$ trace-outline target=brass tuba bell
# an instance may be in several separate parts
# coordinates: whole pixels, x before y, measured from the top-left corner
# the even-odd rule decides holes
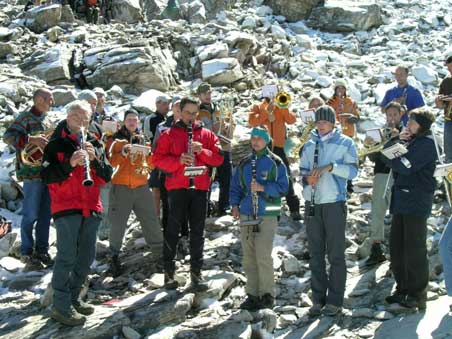
[[[290,106],[291,102],[291,97],[287,92],[281,91],[276,95],[274,102],[275,101],[276,106],[281,109],[287,108]]]

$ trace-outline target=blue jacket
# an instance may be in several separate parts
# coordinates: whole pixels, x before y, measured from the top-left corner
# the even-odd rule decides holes
[[[258,192],[258,216],[269,215],[280,215],[280,198],[287,193],[289,184],[287,170],[281,159],[267,148],[257,153],[256,169],[257,171],[256,182],[264,186],[264,192]],[[252,197],[250,186],[252,178],[252,167],[251,165],[252,155],[249,155],[239,164],[233,176],[230,191],[230,202],[231,206],[239,206],[241,215],[253,216]]]
[[[393,170],[394,181],[392,192],[390,209],[392,214],[410,214],[426,218],[430,215],[433,201],[434,191],[436,187],[436,181],[433,176],[436,166],[437,154],[432,135],[429,133],[428,135],[418,136],[407,145],[408,153],[401,157],[392,160],[382,157],[388,165]]]
[[[321,175],[315,187],[315,204],[320,204],[331,203],[341,201],[346,201],[346,189],[347,181],[356,177],[358,173],[358,159],[356,147],[352,139],[342,134],[340,128],[336,127],[329,136],[321,138],[315,128],[311,133],[311,140],[304,145],[300,162],[300,171],[302,176],[308,175],[312,170],[314,166],[314,155],[317,142],[318,144],[318,162],[317,167],[321,167],[332,164],[334,169],[331,172]],[[306,201],[310,201],[312,188],[308,185],[306,180],[303,180],[303,196]]]
[[[421,92],[416,88],[410,85],[405,86],[407,87],[403,87],[396,86],[390,89],[386,92],[384,97],[380,105],[383,108],[390,102],[403,96],[406,95],[405,104],[408,111],[421,107],[425,105]],[[405,126],[408,120],[408,115],[404,114],[402,118],[402,122],[403,122]]]

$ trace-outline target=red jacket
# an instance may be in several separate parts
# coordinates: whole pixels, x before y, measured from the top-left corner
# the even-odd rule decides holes
[[[84,168],[81,166],[72,167],[69,162],[72,155],[78,148],[79,143],[76,136],[69,132],[64,121],[55,132],[44,151],[43,168],[41,172],[41,176],[43,180],[48,186],[51,199],[51,211],[54,218],[65,215],[74,214],[81,214],[84,216],[90,216],[92,212],[98,213],[102,213],[102,206],[100,198],[100,187],[111,179],[112,169],[105,156],[102,145],[93,134],[88,134],[87,140],[93,144],[96,152],[96,158],[90,162],[90,173],[94,183],[91,187],[83,186],[84,174]]]
[[[166,176],[165,187],[169,190],[181,189],[189,187],[189,177],[183,175],[186,166],[180,163],[180,156],[188,150],[188,132],[186,126],[182,121],[178,121],[174,126],[164,131],[160,137],[153,158],[153,162],[156,167],[169,174]],[[203,166],[215,167],[220,166],[223,162],[223,157],[219,140],[215,134],[202,126],[199,122],[196,122],[193,132],[193,141],[201,142],[203,147],[201,152],[195,156],[194,166]],[[210,175],[208,171],[206,173],[194,177],[195,189],[206,191],[210,188]]]

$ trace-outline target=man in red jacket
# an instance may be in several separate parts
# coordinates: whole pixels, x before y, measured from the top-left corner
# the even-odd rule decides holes
[[[179,237],[180,227],[185,221],[188,215],[190,231],[190,242],[191,288],[197,290],[204,288],[201,272],[203,261],[204,232],[207,204],[207,196],[210,184],[210,175],[208,169],[199,175],[186,175],[186,168],[196,166],[217,167],[224,161],[219,140],[214,133],[203,127],[199,121],[195,121],[198,111],[198,102],[190,98],[183,98],[180,103],[181,113],[181,119],[170,128],[161,134],[154,155],[154,165],[167,173],[165,185],[168,191],[169,205],[169,213],[168,224],[164,232],[164,245],[163,254],[165,274],[165,286],[169,289],[174,289],[178,287],[178,283],[174,278],[176,249]]]
[[[102,144],[90,132],[86,137],[86,142],[82,145],[81,129],[87,130],[91,119],[91,110],[89,104],[83,101],[73,101],[67,108],[67,118],[60,123],[51,138],[44,151],[42,175],[43,182],[47,184],[51,199],[51,212],[56,226],[57,236],[57,252],[52,281],[52,286],[54,290],[54,303],[51,317],[58,322],[70,326],[82,325],[86,319],[84,315],[93,314],[94,308],[79,299],[80,291],[89,271],[95,255],[96,234],[98,226],[101,220],[102,208],[100,197],[100,187],[110,180],[113,170],[106,159]],[[88,170],[93,181],[91,185],[86,187],[83,183]]]

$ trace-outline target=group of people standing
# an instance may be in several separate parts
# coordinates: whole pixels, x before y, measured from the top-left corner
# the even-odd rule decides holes
[[[205,218],[210,211],[220,217],[230,212],[240,225],[240,236],[243,252],[243,268],[247,278],[246,297],[240,308],[251,310],[272,307],[275,299],[272,249],[281,209],[281,199],[285,197],[293,221],[304,219],[308,237],[313,305],[309,312],[310,316],[339,314],[343,304],[346,280],[345,250],[346,204],[351,182],[358,174],[360,160],[354,140],[359,113],[356,103],[347,95],[347,82],[340,78],[334,85],[334,96],[325,103],[321,97],[312,97],[308,107],[314,111],[314,126],[300,153],[300,169],[305,205],[303,219],[300,213],[300,201],[294,190],[287,157],[284,151],[287,124],[294,124],[298,117],[288,108],[276,106],[274,98],[263,97],[261,103],[253,106],[249,116],[251,130],[250,153],[232,171],[230,143],[222,137],[224,129],[233,129],[233,120],[219,122],[219,107],[212,101],[210,84],[202,83],[197,90],[198,98],[158,96],[156,100],[156,111],[140,124],[140,114],[132,108],[125,111],[120,128],[118,118],[105,112],[105,92],[101,89],[81,91],[79,99],[66,106],[67,117],[54,127],[48,120],[47,113],[53,104],[53,94],[45,88],[34,92],[32,109],[20,114],[5,133],[4,140],[17,150],[17,178],[24,181],[23,217],[21,226],[22,256],[27,266],[36,269],[54,265],[52,284],[54,291],[53,319],[67,325],[81,325],[94,308],[78,297],[95,255],[96,236],[110,239],[110,270],[115,277],[121,273],[120,253],[130,213],[134,210],[154,260],[162,264],[166,289],[179,288],[175,264],[179,241],[189,238],[190,270],[189,290],[203,291],[208,287],[202,276]],[[389,206],[392,216],[390,243],[391,268],[396,281],[396,291],[386,298],[387,303],[397,302],[409,307],[425,308],[428,271],[426,240],[426,219],[430,215],[436,182],[433,176],[438,156],[431,129],[435,116],[424,107],[421,92],[407,84],[408,68],[401,66],[396,71],[397,86],[387,92],[381,107],[386,116],[388,131],[384,147],[403,142],[408,152],[391,160],[379,152],[369,154],[370,160],[375,162],[371,223],[372,251],[365,265],[374,265],[386,260],[381,244],[384,240],[384,219]],[[446,112],[445,139],[446,162],[452,160],[448,139],[452,88],[451,75],[442,82],[437,104]],[[448,292],[452,297],[452,233],[450,220],[440,241]],[[48,252],[48,236],[51,217],[57,228],[57,255],[54,263]],[[220,185],[219,203],[209,210],[211,184],[216,175]],[[30,145],[37,148],[42,159],[37,165],[23,160]],[[108,120],[117,122],[117,130],[105,134],[100,124]],[[452,56],[448,56],[445,63],[452,75]],[[375,143],[370,139],[365,139],[366,146]],[[327,273],[326,256],[330,267]]]

